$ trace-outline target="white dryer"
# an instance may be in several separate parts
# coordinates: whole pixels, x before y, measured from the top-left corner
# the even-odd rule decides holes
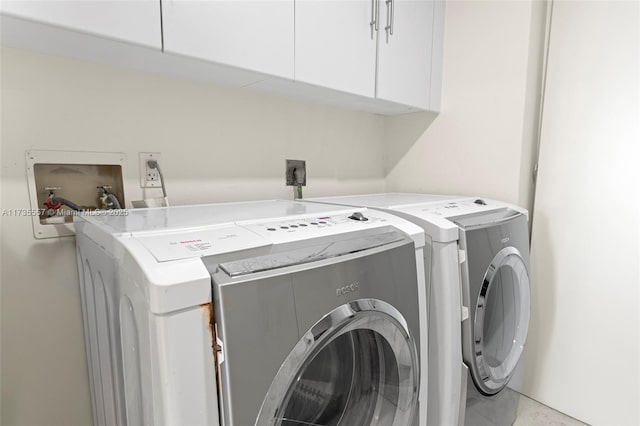
[[[390,426],[424,425],[426,414],[426,382],[420,382],[426,363],[426,332],[426,305],[423,256],[424,234],[420,227],[382,211],[286,201],[268,201],[117,211],[79,217],[76,222],[77,248],[94,425],[207,425],[220,426],[369,425]]]
[[[424,229],[427,242],[424,253],[431,253],[431,268],[426,271],[426,282],[430,289],[428,306],[429,310],[428,425],[504,426],[512,424],[516,418],[519,395],[507,387],[520,358],[527,336],[530,309],[530,295],[528,271],[529,259],[529,243],[526,210],[501,202],[469,197],[390,193],[357,196],[317,198],[308,201],[374,208],[389,212],[418,224]]]

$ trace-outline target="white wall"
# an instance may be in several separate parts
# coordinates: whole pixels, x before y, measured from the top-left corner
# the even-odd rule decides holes
[[[29,208],[25,164],[25,150],[38,149],[126,152],[128,161],[125,171],[127,200],[140,199],[137,151],[161,151],[169,196],[173,204],[292,197],[292,189],[284,186],[284,159],[307,159],[308,179],[305,195],[314,196],[360,192],[379,192],[385,190],[382,140],[383,118],[371,114],[354,112],[233,89],[228,89],[12,49],[1,49],[1,208]],[[90,406],[73,238],[35,241],[33,237],[30,218],[2,216],[1,244],[2,425],[90,425]],[[148,196],[159,196],[157,189]]]
[[[529,207],[532,183],[531,164],[537,132],[537,107],[539,103],[540,81],[545,21],[545,3],[538,1],[453,1],[447,3],[444,56],[442,113],[437,117],[427,112],[387,118],[387,184],[389,190],[457,194],[469,194],[492,197]]]
[[[572,416],[594,425],[640,425],[640,38],[640,2],[577,2],[561,1],[554,4],[552,21],[546,91],[542,124],[540,162],[533,222],[531,273],[533,277],[531,325],[524,363],[523,391],[534,398]]]

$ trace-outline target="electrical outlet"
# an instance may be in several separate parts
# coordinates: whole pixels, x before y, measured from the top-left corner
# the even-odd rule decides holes
[[[139,154],[140,188],[152,188],[161,187],[160,177],[157,169],[153,169],[148,166],[147,163],[148,160],[154,160],[158,162],[161,166],[161,153],[157,152],[140,152]]]
[[[286,185],[289,186],[306,186],[306,164],[304,160],[292,160],[286,159],[285,177]]]

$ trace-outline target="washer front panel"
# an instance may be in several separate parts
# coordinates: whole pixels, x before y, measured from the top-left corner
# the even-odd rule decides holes
[[[233,253],[207,258],[205,262],[212,273],[216,336],[223,356],[218,365],[221,387],[221,411],[226,424],[254,425],[267,394],[271,398],[283,398],[292,385],[287,382],[281,392],[271,392],[272,382],[288,358],[310,330],[315,330],[313,352],[299,359],[302,363],[289,372],[308,385],[295,391],[289,401],[296,401],[311,388],[310,398],[318,404],[320,417],[334,412],[320,409],[325,402],[323,385],[308,387],[319,375],[329,387],[346,388],[371,385],[368,389],[374,389],[393,378],[384,372],[386,368],[396,369],[398,378],[415,367],[405,360],[412,344],[420,357],[419,305],[415,248],[412,240],[405,238],[379,246],[377,241],[364,251],[359,243],[344,246],[355,247],[352,253],[308,263],[295,262],[288,266],[231,276],[220,265],[224,263],[231,265],[234,260],[252,259],[271,254],[291,253],[292,248],[304,253],[304,247],[294,243]],[[380,404],[376,403],[378,391],[371,390],[362,401],[380,408],[380,419],[389,420],[382,413],[401,419],[407,418],[398,411],[413,413],[410,406],[398,406],[410,400],[403,396],[397,400],[397,409],[384,408],[395,392],[386,390]],[[351,305],[353,317],[336,326],[336,344],[326,340],[333,331],[329,325],[323,333],[318,323],[337,307]],[[316,418],[297,411],[298,404],[288,405],[287,401],[281,399],[268,409],[269,421],[287,425],[281,413],[303,419]],[[394,315],[363,315],[370,311],[383,309],[386,304],[400,313],[410,333],[411,345],[402,344],[400,328],[392,326]],[[353,359],[352,366],[340,366],[340,371],[320,370],[313,356],[326,359]],[[379,380],[376,384],[359,381],[345,382],[338,380],[351,371],[357,372],[354,377],[377,376]],[[407,386],[404,380],[395,385],[396,391],[411,388],[411,395],[419,393],[419,378]],[[351,405],[345,403],[345,419],[357,422],[357,417],[346,416]],[[362,299],[378,301],[368,305],[351,304]],[[352,243],[357,243],[362,234],[349,235]],[[305,244],[314,248],[317,242],[310,240]],[[341,247],[341,241],[334,240],[335,247]]]
[[[417,349],[406,322],[398,310],[386,302],[373,299],[360,299],[338,307],[317,322],[298,342],[284,362],[269,389],[256,422],[256,426],[267,425],[284,426],[294,424],[333,424],[342,426],[363,425],[405,426],[411,424],[416,413],[419,383],[419,365]]]

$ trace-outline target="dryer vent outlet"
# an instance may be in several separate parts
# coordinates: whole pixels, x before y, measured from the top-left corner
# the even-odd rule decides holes
[[[306,186],[306,162],[303,160],[291,160],[287,159],[286,162],[285,177],[287,186]]]

